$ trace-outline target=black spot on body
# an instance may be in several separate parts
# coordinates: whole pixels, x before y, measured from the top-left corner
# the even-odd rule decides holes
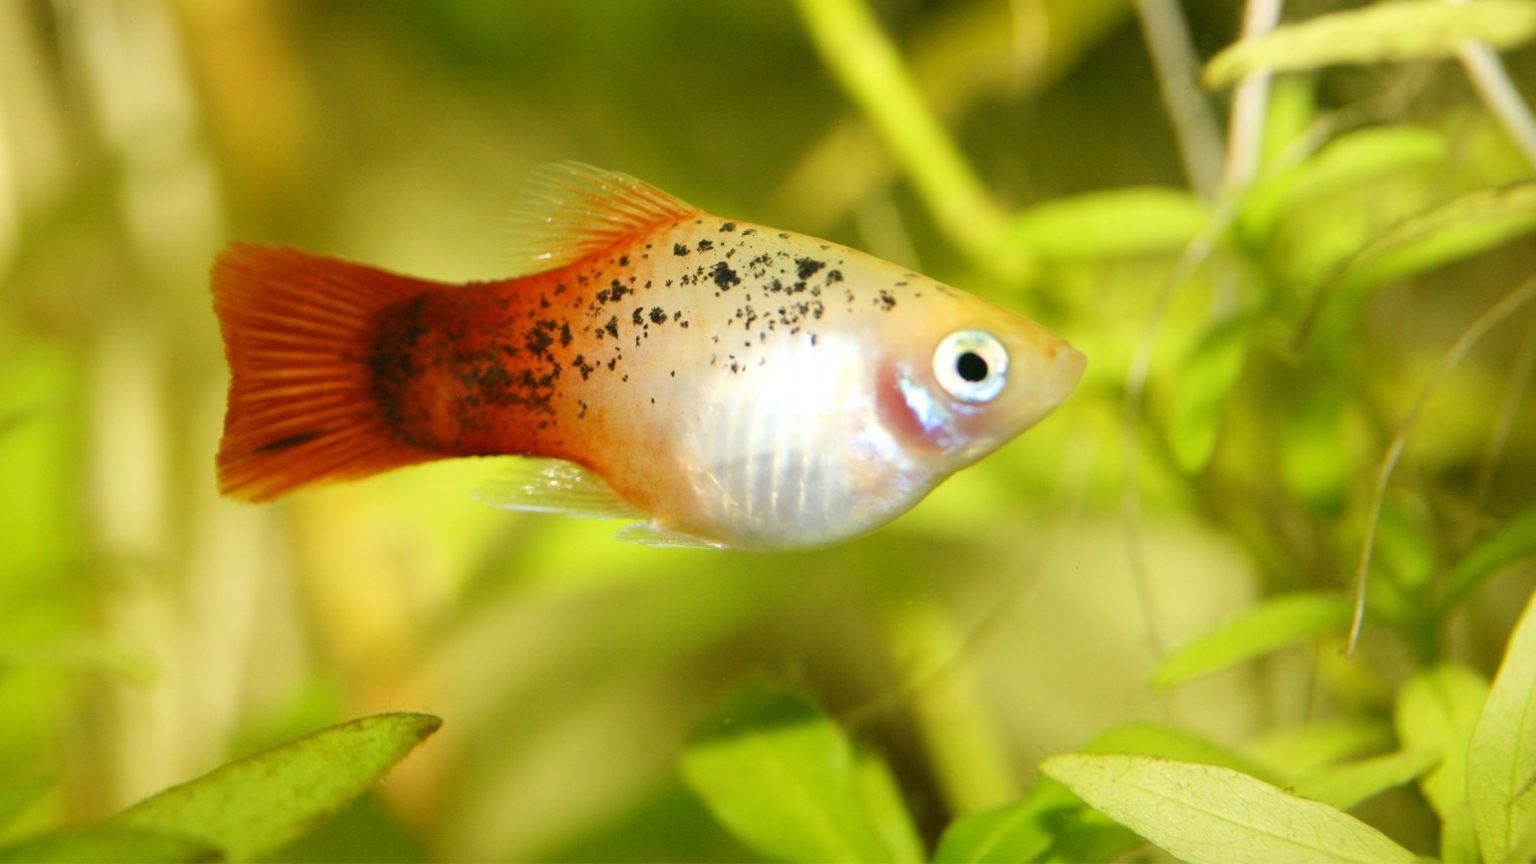
[[[654,307],[650,310],[649,317],[651,322],[657,324],[662,324],[666,322],[667,316],[664,310],[659,307]]]
[[[736,223],[727,221],[722,225],[720,230],[723,232],[732,232],[736,230]]]
[[[372,378],[370,392],[390,425],[397,428],[404,422],[404,399],[411,379],[421,372],[413,356],[419,342],[428,331],[422,319],[427,293],[387,308],[377,329],[369,355],[368,362]]]
[[[609,335],[616,338],[618,334],[617,320],[616,316],[611,316],[610,318],[603,328]]]
[[[710,251],[713,247],[713,242],[708,239],[702,239],[697,243],[697,248],[701,251]]]
[[[554,343],[556,335],[556,321],[549,319],[542,319],[535,323],[525,334],[524,348],[536,356],[543,356]]]
[[[825,262],[816,260],[806,257],[796,258],[797,274],[799,279],[804,280],[809,278],[817,272],[825,267]]]
[[[684,245],[680,243],[675,243],[673,249],[673,254],[679,257],[686,256],[689,252],[688,248]]]
[[[719,261],[716,265],[711,275],[714,282],[721,290],[727,290],[734,285],[740,284],[741,280],[735,271],[724,261]]]

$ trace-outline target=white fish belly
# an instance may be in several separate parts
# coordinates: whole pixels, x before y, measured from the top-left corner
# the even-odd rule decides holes
[[[920,473],[878,420],[870,359],[854,339],[823,338],[817,345],[802,337],[776,345],[769,362],[733,370],[728,365],[704,380],[698,409],[679,432],[676,458],[687,494],[672,514],[657,514],[661,522],[673,521],[677,530],[708,537],[740,549],[765,549],[816,546],[868,530],[911,506],[928,488]]]

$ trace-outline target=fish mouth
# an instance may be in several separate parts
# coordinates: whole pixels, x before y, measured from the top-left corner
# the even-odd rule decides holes
[[[1086,355],[1066,342],[1058,339],[1059,346],[1054,367],[1054,385],[1060,394],[1058,402],[1063,401],[1075,390],[1086,370],[1087,364]]]
[[[1068,399],[1086,371],[1087,359],[1082,352],[1043,328],[1031,327],[1028,332],[1012,332],[1005,339],[1010,350],[1009,384],[994,404],[974,413],[966,424],[972,443],[968,455],[973,459],[993,450],[1037,424]]]

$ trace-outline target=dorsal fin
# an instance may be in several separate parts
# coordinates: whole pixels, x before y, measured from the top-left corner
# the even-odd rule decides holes
[[[512,212],[512,275],[524,275],[560,267],[673,220],[699,212],[697,208],[635,178],[576,162],[542,164],[532,173],[528,185]]]

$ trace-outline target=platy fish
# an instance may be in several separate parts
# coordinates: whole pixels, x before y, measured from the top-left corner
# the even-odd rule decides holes
[[[811,548],[867,533],[912,507],[948,475],[986,455],[1042,418],[1068,396],[1085,368],[1084,356],[1038,324],[971,295],[856,250],[810,237],[712,215],[631,177],[571,162],[539,168],[517,216],[515,275],[494,281],[449,285],[283,248],[233,245],[216,259],[211,284],[232,378],[217,465],[221,492],[246,501],[266,501],[307,486],[449,457],[496,455],[535,457],[485,500],[515,509],[637,520],[620,534],[638,542],[756,550]]]

